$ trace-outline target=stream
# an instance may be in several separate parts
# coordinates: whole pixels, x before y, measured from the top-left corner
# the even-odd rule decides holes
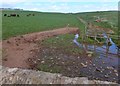
[[[86,69],[84,68],[79,71],[83,72],[84,70],[84,72],[88,77],[88,78],[92,79],[96,79],[109,81],[113,81],[118,82],[119,80],[118,75],[118,71],[120,67],[119,60],[120,62],[120,59],[118,53],[118,48],[114,42],[113,42],[111,38],[109,40],[111,44],[111,46],[106,46],[108,45],[104,44],[101,46],[96,45],[92,44],[94,45],[83,43],[83,44],[78,42],[77,39],[80,37],[78,36],[80,35],[76,34],[74,39],[73,41],[76,45],[82,49],[84,49],[84,50],[92,52],[96,54],[94,57],[90,57],[92,60],[92,64],[88,64]],[[104,37],[107,41],[107,36],[105,36]],[[90,72],[85,72],[88,71]],[[96,68],[96,72],[95,70]]]

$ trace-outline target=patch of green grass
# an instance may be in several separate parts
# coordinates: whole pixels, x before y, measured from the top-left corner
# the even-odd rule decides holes
[[[116,11],[101,11],[99,12],[87,12],[74,14],[79,17],[80,17],[86,21],[87,22],[91,22],[92,24],[100,26],[100,27],[112,29],[114,31],[115,31],[116,34],[118,30],[118,12]],[[106,20],[107,21],[101,22],[95,22],[96,18],[97,20],[98,18]]]
[[[43,45],[47,47],[51,47],[55,48],[60,51],[67,54],[71,54],[78,55],[82,53],[82,51],[77,45],[73,43],[74,35],[72,34],[67,34],[63,35],[59,35],[59,36],[46,39],[42,42],[42,46]]]
[[[68,14],[60,13],[44,13],[40,12],[24,11],[16,11],[12,10],[14,11],[4,11],[3,10],[2,21],[2,25],[3,35],[3,39],[6,39],[10,37],[19,35],[29,33],[41,31],[56,29],[58,28],[65,27],[69,24],[69,27],[79,27],[80,29],[84,29],[84,25],[79,21],[78,20],[76,17],[76,16]],[[9,15],[10,14],[12,13],[15,13],[20,15],[20,17],[7,17],[3,16],[5,14]],[[27,17],[28,16],[25,16],[29,14],[35,14],[35,16],[31,16]]]
[[[114,39],[112,39],[113,41],[117,46],[120,45],[120,41],[117,39],[112,38]]]
[[[86,37],[86,38],[82,40],[81,36],[80,38],[79,36],[78,41],[79,43],[84,42],[91,44],[93,44],[95,42],[93,38]]]
[[[60,73],[62,69],[61,68],[60,66],[55,65],[51,67],[50,68],[48,64],[40,64],[37,66],[38,70],[47,72],[56,73]]]
[[[116,33],[118,29],[118,22],[117,13],[116,11],[100,12],[94,12],[78,13],[53,13],[43,12],[27,11],[8,10],[3,10],[1,16],[2,14],[2,39],[6,39],[14,36],[21,35],[29,33],[43,31],[55,29],[65,27],[69,24],[69,27],[78,27],[80,29],[81,35],[84,31],[85,27],[85,25],[77,18],[80,17],[86,21],[87,22],[91,22],[96,25],[103,27],[113,29]],[[107,22],[103,22],[99,23],[94,22],[96,19],[96,17],[101,17],[99,18],[107,19]],[[15,13],[20,15],[20,17],[5,17],[4,14],[6,14],[8,15],[12,13]],[[35,14],[35,16],[31,16],[27,17],[28,14]],[[110,26],[112,25],[113,27]]]

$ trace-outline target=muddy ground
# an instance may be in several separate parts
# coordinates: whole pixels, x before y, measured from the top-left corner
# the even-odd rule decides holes
[[[114,63],[111,64],[111,62],[116,62],[114,58],[108,57],[105,61],[105,58],[95,57],[90,57],[85,53],[84,53],[80,55],[74,55],[64,52],[65,51],[61,49],[57,50],[59,49],[53,47],[52,48],[48,47],[44,47],[41,49],[39,49],[39,51],[36,55],[37,59],[29,59],[31,63],[31,68],[35,70],[39,70],[54,73],[59,73],[65,76],[72,77],[80,77],[82,76],[87,77],[91,80],[99,80],[106,81],[117,82],[117,84],[119,79],[118,74],[118,70],[120,66],[119,64],[119,66]],[[73,45],[76,47],[78,47],[75,44]]]
[[[92,59],[92,57],[90,57],[85,53],[84,53],[80,55],[73,55],[69,53],[64,52],[64,50],[60,50],[56,48],[53,48],[42,46],[42,44],[39,44],[38,46],[38,41],[42,43],[42,41],[46,38],[68,33],[73,34],[78,32],[78,28],[62,28],[58,29],[49,31],[40,32],[29,34],[28,34],[21,36],[14,37],[7,40],[5,40],[2,42],[3,48],[3,56],[2,60],[3,66],[10,67],[15,67],[29,69],[40,70],[54,73],[60,73],[63,75],[71,77],[76,77],[85,76],[89,78],[90,79],[103,80],[107,81],[118,82],[118,66],[109,66],[105,65],[105,63],[101,58],[97,59]],[[74,43],[74,47],[76,48],[77,47]],[[100,65],[103,64],[102,66]]]
[[[4,66],[11,67],[26,68],[30,68],[29,64],[28,63],[28,58],[35,58],[35,55],[38,50],[39,52],[40,45],[38,48],[37,41],[39,41],[39,42],[46,38],[54,36],[61,34],[72,33],[76,33],[78,30],[78,28],[70,28],[64,27],[66,28],[62,28],[54,30],[39,32],[28,34],[20,36],[10,38],[6,40],[3,40],[2,43],[2,52],[3,50],[2,57],[2,65]]]

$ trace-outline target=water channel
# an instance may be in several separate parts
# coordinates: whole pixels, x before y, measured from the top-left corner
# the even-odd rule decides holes
[[[83,71],[81,72],[85,71],[89,71],[90,72],[85,72],[85,73],[88,77],[89,78],[98,79],[96,78],[103,80],[114,81],[118,82],[119,79],[118,74],[119,72],[118,71],[120,67],[119,60],[120,62],[120,59],[118,53],[118,48],[114,42],[113,42],[111,38],[109,38],[109,40],[111,44],[109,47],[105,42],[104,44],[100,46],[98,45],[82,43],[82,42],[80,43],[77,41],[79,37],[79,36],[80,35],[76,34],[74,39],[73,41],[76,45],[82,49],[84,49],[84,50],[96,53],[97,54],[93,57],[91,57],[92,61],[92,64],[89,64],[86,69],[84,68],[79,71]],[[107,41],[107,36],[105,35],[104,36],[104,37]],[[94,71],[95,68],[98,71]]]

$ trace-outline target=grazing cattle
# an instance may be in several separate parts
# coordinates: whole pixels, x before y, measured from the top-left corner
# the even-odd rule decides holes
[[[9,14],[7,17],[11,17]]]
[[[17,16],[18,17],[19,17],[18,13]]]
[[[19,14],[11,14],[6,17],[19,17]]]
[[[7,16],[7,14],[4,14],[4,16]]]
[[[26,15],[28,16],[32,15],[30,14]]]
[[[28,16],[35,16],[35,14],[27,14],[29,15],[25,15]]]
[[[10,16],[15,17],[18,15],[16,14],[10,14]]]

